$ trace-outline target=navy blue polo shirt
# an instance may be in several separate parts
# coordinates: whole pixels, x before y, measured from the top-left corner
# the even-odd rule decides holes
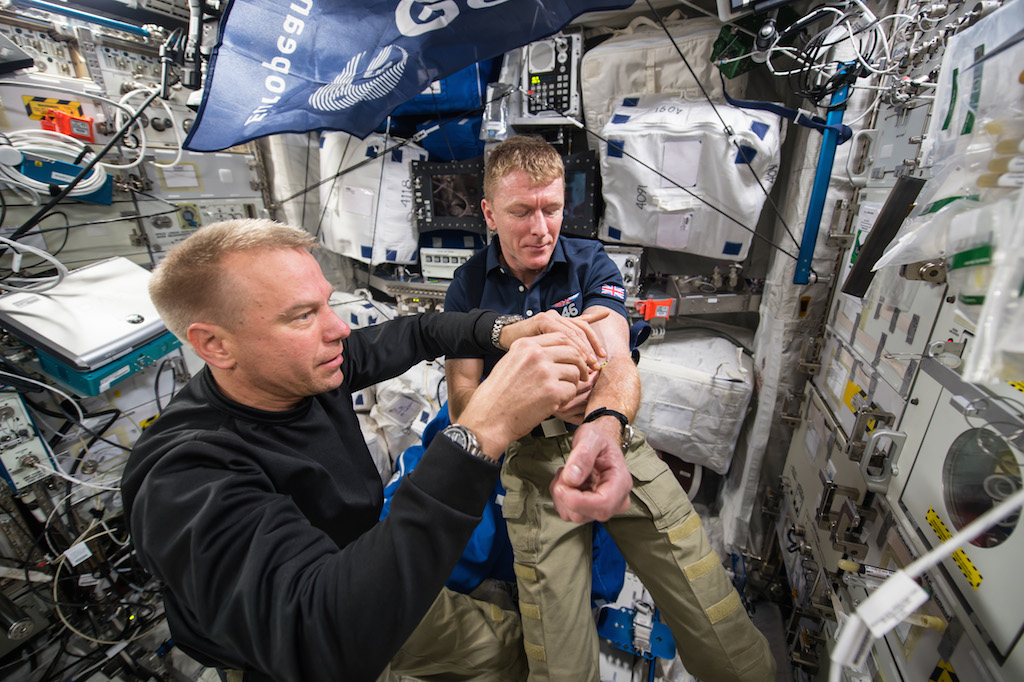
[[[546,270],[527,288],[499,260],[500,245],[497,239],[457,269],[447,292],[444,305],[446,311],[466,312],[476,308],[490,309],[505,314],[518,314],[528,317],[549,310],[557,310],[564,316],[573,317],[581,315],[586,308],[595,305],[607,306],[628,320],[625,304],[626,295],[620,272],[599,241],[560,236]],[[485,360],[485,377],[498,358],[489,355]]]

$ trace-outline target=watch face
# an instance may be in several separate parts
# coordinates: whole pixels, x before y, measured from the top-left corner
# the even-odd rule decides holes
[[[443,432],[455,443],[463,448],[467,448],[468,440],[466,432],[462,429],[455,426],[449,426]]]

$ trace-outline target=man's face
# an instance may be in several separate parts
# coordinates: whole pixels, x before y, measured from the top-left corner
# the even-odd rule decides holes
[[[534,184],[526,172],[514,171],[500,179],[493,200],[483,200],[482,205],[484,216],[489,228],[496,232],[500,240],[502,254],[505,264],[518,279],[528,286],[544,271],[550,259],[559,235],[563,217],[564,197],[564,180],[559,178],[547,184]]]
[[[232,297],[240,306],[231,329],[226,331],[224,342],[235,364],[217,376],[226,394],[239,402],[265,410],[283,410],[295,406],[301,399],[336,388],[342,383],[342,342],[352,331],[328,306],[332,290],[314,257],[303,248],[290,249],[267,249],[231,254],[223,262],[230,272],[225,279],[235,290]]]

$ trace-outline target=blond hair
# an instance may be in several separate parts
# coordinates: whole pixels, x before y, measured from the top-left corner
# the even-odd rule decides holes
[[[492,149],[486,161],[484,177],[484,194],[487,201],[493,201],[500,180],[510,173],[520,171],[526,173],[534,184],[546,185],[560,178],[564,180],[564,164],[557,150],[542,138],[531,136],[515,136],[509,138]]]
[[[171,250],[167,256],[154,270],[148,287],[150,296],[168,329],[183,342],[187,344],[187,330],[194,322],[211,322],[231,327],[241,305],[231,298],[230,284],[220,266],[226,256],[232,253],[262,249],[283,249],[302,248],[310,250],[318,246],[315,240],[307,231],[266,219],[238,219],[214,223],[201,228]]]

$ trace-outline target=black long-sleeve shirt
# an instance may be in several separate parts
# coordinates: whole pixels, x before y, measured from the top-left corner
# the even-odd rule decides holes
[[[140,436],[126,466],[122,482],[125,511],[140,562],[163,582],[166,613],[175,643],[203,664],[253,671],[257,678],[296,682],[374,680],[421,619],[444,584],[478,521],[499,473],[498,466],[469,455],[446,438],[434,438],[420,464],[396,493],[389,517],[378,523],[383,496],[381,483],[352,408],[351,392],[400,374],[416,362],[447,354],[494,353],[489,334],[496,314],[478,311],[405,317],[354,332],[345,341],[344,383],[337,389],[311,398],[289,412],[263,412],[226,399],[205,367],[172,400],[162,415]]]

